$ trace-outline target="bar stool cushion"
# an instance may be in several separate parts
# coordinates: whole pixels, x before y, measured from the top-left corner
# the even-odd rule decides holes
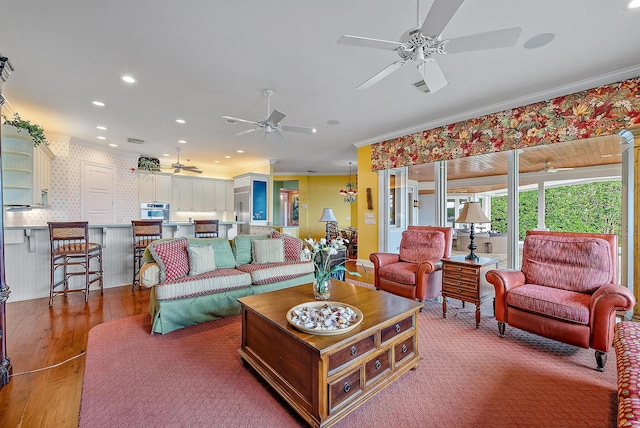
[[[186,276],[189,272],[189,264],[187,248],[188,244],[187,238],[179,238],[169,241],[159,242],[155,242],[150,245],[149,249],[160,268],[160,276],[161,282],[170,281]]]

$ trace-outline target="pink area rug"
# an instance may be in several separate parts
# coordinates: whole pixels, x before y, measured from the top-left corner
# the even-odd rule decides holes
[[[614,427],[616,423],[616,373],[615,356],[612,349],[604,374],[595,370],[594,352],[555,342],[507,327],[506,338],[500,339],[490,307],[483,311],[480,329],[475,329],[475,310],[472,304],[462,309],[458,301],[450,300],[447,320],[443,318],[439,302],[429,302],[419,317],[419,350],[424,359],[415,371],[409,372],[335,425],[342,427]],[[150,319],[148,315],[140,315],[98,325],[90,330],[82,394],[80,421],[81,427],[288,427],[303,426],[304,422],[251,371],[243,366],[237,353],[241,335],[241,319],[236,316],[183,329],[164,335],[150,335]]]

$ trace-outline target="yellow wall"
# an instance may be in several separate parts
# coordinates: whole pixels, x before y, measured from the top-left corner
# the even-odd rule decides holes
[[[371,146],[366,146],[358,148],[358,187],[357,210],[357,218],[356,222],[358,229],[358,260],[369,260],[369,254],[378,251],[378,208],[377,204],[378,198],[378,174],[371,171]],[[367,188],[371,189],[372,210],[367,210]],[[374,224],[365,224],[365,214],[372,214],[374,218]]]
[[[300,209],[299,218],[299,237],[304,238],[311,237],[317,239],[325,237],[326,223],[316,221],[321,217],[324,208],[332,208],[338,222],[338,227],[342,229],[353,225],[354,218],[357,214],[358,207],[356,203],[352,204],[345,203],[338,192],[349,182],[349,176],[274,176],[273,181],[298,180],[299,184]],[[361,193],[356,199],[360,199]]]

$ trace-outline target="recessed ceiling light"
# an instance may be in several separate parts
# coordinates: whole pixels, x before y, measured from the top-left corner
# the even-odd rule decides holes
[[[183,119],[176,119],[176,122],[180,124],[184,124],[187,122]]]
[[[637,8],[640,7],[640,0],[631,0],[628,5],[628,8],[631,9]]]
[[[109,146],[114,147],[118,147],[118,145],[113,143],[110,143]]]
[[[127,83],[134,83],[137,81],[132,76],[126,75],[121,77],[122,80]]]
[[[168,157],[171,155],[164,153],[163,156]]]
[[[601,158],[604,158],[613,157],[613,154],[604,154],[606,155],[601,155]]]
[[[229,155],[225,156],[225,159],[231,159],[231,156],[227,156]]]
[[[215,160],[214,163],[220,163],[220,160]]]
[[[244,153],[244,150],[237,150],[237,153]]]
[[[332,119],[333,120],[328,120],[326,123],[329,125],[337,125],[341,124],[340,120]]]
[[[106,140],[106,137],[102,136],[97,136],[97,139],[104,140]]]
[[[102,130],[107,130],[107,128],[103,126],[96,126],[97,129]]]
[[[186,140],[178,140],[178,142],[182,144],[186,144],[187,143]]]
[[[527,49],[536,49],[544,46],[548,44],[555,38],[555,34],[551,33],[544,33],[533,37],[526,41],[523,46]]]
[[[102,107],[105,106],[105,103],[100,101],[93,101],[92,103],[96,106]]]

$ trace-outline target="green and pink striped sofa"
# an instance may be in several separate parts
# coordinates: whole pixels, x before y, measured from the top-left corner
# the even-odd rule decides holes
[[[153,242],[145,251],[144,262],[140,272],[141,283],[151,289],[150,300],[150,311],[152,319],[152,333],[166,333],[185,327],[240,313],[238,298],[313,282],[314,266],[310,259],[304,259],[303,240],[273,231],[271,235],[237,235],[231,243],[224,238],[186,238],[164,239]]]

